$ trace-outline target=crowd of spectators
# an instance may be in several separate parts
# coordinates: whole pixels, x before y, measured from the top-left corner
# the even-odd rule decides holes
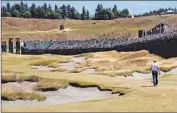
[[[160,40],[167,40],[171,38],[177,38],[177,31],[173,31],[169,32],[161,33],[153,35],[149,35],[145,37],[136,39],[132,39],[118,38],[119,39],[111,38],[99,39],[81,40],[54,40],[44,41],[38,40],[28,41],[24,41],[24,45],[23,50],[26,51],[36,50],[36,51],[40,50],[39,51],[43,50],[42,51],[48,50],[46,51],[59,50],[71,50],[88,49],[109,49],[113,49],[130,45],[131,43],[131,45],[138,42],[139,43],[146,43],[151,41]]]

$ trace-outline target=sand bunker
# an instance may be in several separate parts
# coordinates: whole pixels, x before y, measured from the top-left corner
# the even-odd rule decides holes
[[[85,57],[74,57],[76,58],[72,58],[71,61],[80,63],[85,62]]]
[[[73,57],[75,58],[71,58],[71,60],[69,62],[65,63],[59,63],[59,65],[63,68],[67,70],[71,70],[77,67],[79,64],[80,63],[86,62],[86,61],[85,57]],[[33,69],[36,69],[46,71],[51,71],[55,70],[55,68],[46,66],[32,66]],[[80,73],[94,73],[97,71],[95,69],[87,67],[84,67],[83,71]]]
[[[68,86],[68,87],[64,89],[60,89],[56,91],[46,91],[48,92],[37,91],[35,92],[41,95],[43,95],[47,97],[47,99],[43,101],[39,101],[35,100],[31,101],[27,100],[26,101],[22,100],[10,101],[2,101],[2,106],[33,106],[50,105],[54,105],[66,103],[79,101],[94,100],[109,98],[116,96],[119,96],[119,94],[112,94],[112,92],[110,91],[100,91],[97,87],[83,88],[76,87],[70,86]],[[8,84],[4,84],[4,87],[9,87],[10,84],[13,85],[18,83],[10,83],[7,85]],[[25,87],[29,85],[28,84],[24,84]],[[32,87],[28,88],[31,89],[31,88]]]
[[[85,67],[85,69],[80,73],[95,73],[97,71],[95,69],[87,67]]]
[[[63,66],[61,67],[69,70],[75,69],[74,68],[79,65],[77,64],[79,63],[85,62],[85,57],[77,57],[73,58],[69,61],[71,62],[63,63],[59,63],[59,65]]]
[[[32,66],[32,69],[36,69],[46,71],[51,71],[55,69],[55,68],[50,67],[46,66]]]
[[[15,82],[11,82],[3,84],[2,83],[2,88],[6,88],[14,90],[12,89],[18,89],[22,90],[26,92],[33,92],[33,87],[38,83],[36,82],[31,82],[26,81],[22,82],[19,82],[21,83]]]
[[[67,63],[61,63],[59,64],[63,67],[62,68],[70,70],[74,69],[78,64],[75,62],[69,62]]]

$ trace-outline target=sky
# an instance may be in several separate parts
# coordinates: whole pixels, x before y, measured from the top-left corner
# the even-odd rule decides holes
[[[90,14],[94,14],[95,12],[95,10],[98,4],[103,4],[104,9],[105,8],[112,7],[115,5],[113,4],[117,5],[118,10],[121,10],[127,8],[132,16],[132,14],[140,14],[145,12],[149,12],[151,10],[157,9],[162,7],[163,8],[167,8],[171,7],[174,8],[176,7],[177,9],[177,1],[24,1],[24,3],[27,3],[30,7],[33,2],[37,5],[43,5],[44,3],[45,2],[48,4],[52,4],[51,5],[54,9],[54,5],[57,4],[58,6],[62,6],[63,4],[67,5],[70,4],[70,5],[75,7],[77,11],[81,12],[82,11],[82,7],[85,6],[85,8],[89,10]],[[16,3],[20,3],[22,1],[9,1],[9,2],[11,5]],[[7,1],[2,1],[2,5],[6,5]]]

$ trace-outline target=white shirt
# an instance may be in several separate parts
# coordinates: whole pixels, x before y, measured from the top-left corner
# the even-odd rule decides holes
[[[22,48],[24,46],[24,42],[21,42],[20,45]]]
[[[152,71],[158,71],[159,69],[159,64],[157,63],[153,63],[151,67],[152,69]]]

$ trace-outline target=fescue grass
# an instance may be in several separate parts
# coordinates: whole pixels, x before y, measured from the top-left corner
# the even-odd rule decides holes
[[[30,65],[39,66],[44,66],[57,67],[58,65],[56,62],[59,60],[55,60],[51,59],[53,60],[49,59],[51,60],[44,59],[46,60],[40,60],[32,62]]]
[[[91,86],[95,85],[99,87],[104,90],[105,89],[112,90],[112,93],[121,93],[126,94],[132,91],[131,90],[130,88],[122,87],[114,87],[110,86],[107,84],[102,84],[93,82],[89,82],[83,81],[85,82],[81,81],[75,80],[77,81],[73,81],[69,83],[75,83],[80,85],[81,86]]]
[[[53,72],[64,72],[68,70],[66,69],[61,67],[57,67],[57,68],[50,70]]]
[[[91,53],[81,53],[83,54],[75,55],[75,57],[85,57],[85,59],[87,59],[93,57],[93,54]]]
[[[1,83],[15,82],[20,82],[27,81],[34,82],[38,82],[40,79],[40,77],[32,75],[26,75],[26,76],[14,74],[9,74],[7,75],[2,75],[1,78]]]
[[[18,75],[13,74],[15,75],[5,75],[7,76],[2,75],[1,78],[1,83],[14,82],[16,81],[16,76]]]
[[[23,72],[11,71],[12,70],[2,69],[2,73],[12,73],[21,74],[25,74]]]
[[[176,68],[177,66],[161,66],[160,69],[162,71],[167,72],[173,69],[174,68]]]
[[[4,100],[8,101],[23,100],[35,100],[35,99],[39,101],[43,101],[47,98],[46,97],[32,92],[25,92],[21,90],[17,89],[11,89],[5,88],[4,90],[4,87],[2,92],[1,99]]]
[[[40,80],[34,88],[35,90],[44,91],[51,91],[56,90],[60,88],[66,88],[68,86],[68,82],[62,80],[48,79],[44,79],[44,78]]]
[[[67,71],[70,73],[79,73],[83,71],[83,69],[79,68],[74,68],[74,69]]]

